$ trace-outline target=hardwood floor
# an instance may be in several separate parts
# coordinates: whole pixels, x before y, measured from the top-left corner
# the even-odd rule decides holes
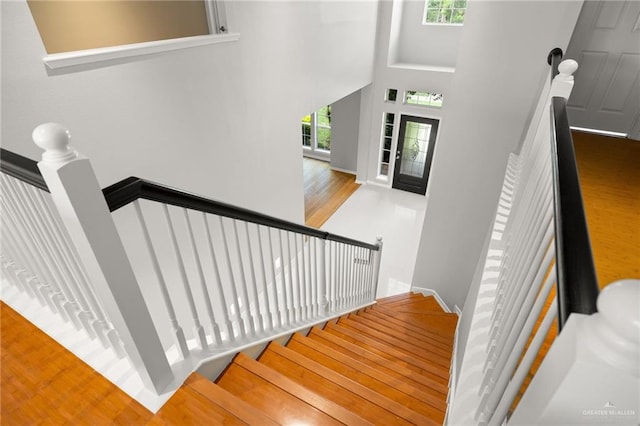
[[[303,158],[303,162],[305,205],[305,222],[308,227],[320,228],[327,220],[349,197],[354,192],[361,186],[355,182],[355,176],[350,174],[337,171],[331,169],[329,163],[309,158]]]
[[[587,219],[598,280],[601,288],[619,279],[640,277],[640,141],[602,136],[579,132],[573,132],[574,143]]]

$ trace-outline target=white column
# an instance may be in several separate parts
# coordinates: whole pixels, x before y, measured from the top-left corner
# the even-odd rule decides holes
[[[98,182],[88,159],[78,154],[69,144],[70,134],[64,127],[55,123],[47,123],[37,127],[33,133],[33,141],[45,151],[38,166],[50,190],[53,201],[85,267],[92,287],[123,342],[126,351],[146,386],[160,393],[173,379],[173,375],[137,282]]]
[[[548,353],[511,418],[509,424],[531,424],[546,425],[569,424],[640,424],[640,280],[622,280],[605,287],[597,301],[598,312],[592,315],[572,314]]]

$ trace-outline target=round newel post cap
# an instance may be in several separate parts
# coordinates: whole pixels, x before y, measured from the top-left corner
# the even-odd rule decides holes
[[[42,156],[43,162],[50,163],[64,163],[77,157],[77,153],[69,144],[71,136],[69,131],[63,126],[57,123],[46,123],[40,125],[34,129],[32,136],[34,143],[45,151]]]
[[[640,345],[640,280],[634,279],[625,279],[613,283],[605,287],[600,294],[597,301],[597,305],[598,311],[611,330],[615,330],[620,335],[633,342],[637,345]]]
[[[558,69],[559,73],[568,76],[573,74],[578,68],[578,64],[575,60],[571,59],[568,59],[563,61],[558,65]]]

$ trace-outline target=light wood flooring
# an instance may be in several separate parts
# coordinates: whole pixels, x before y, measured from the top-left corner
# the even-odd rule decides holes
[[[640,141],[602,136],[579,132],[573,132],[575,149],[597,275],[601,289],[619,278],[640,278]]]
[[[331,169],[329,163],[305,157],[303,160],[303,170],[305,205],[305,222],[308,227],[320,228],[335,211],[361,186],[355,182],[355,176],[350,174],[337,171]]]

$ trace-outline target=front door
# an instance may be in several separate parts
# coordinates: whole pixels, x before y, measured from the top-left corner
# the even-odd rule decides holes
[[[393,188],[399,189],[424,195],[426,193],[427,183],[433,155],[439,121],[434,119],[402,115],[400,125],[393,181]]]

